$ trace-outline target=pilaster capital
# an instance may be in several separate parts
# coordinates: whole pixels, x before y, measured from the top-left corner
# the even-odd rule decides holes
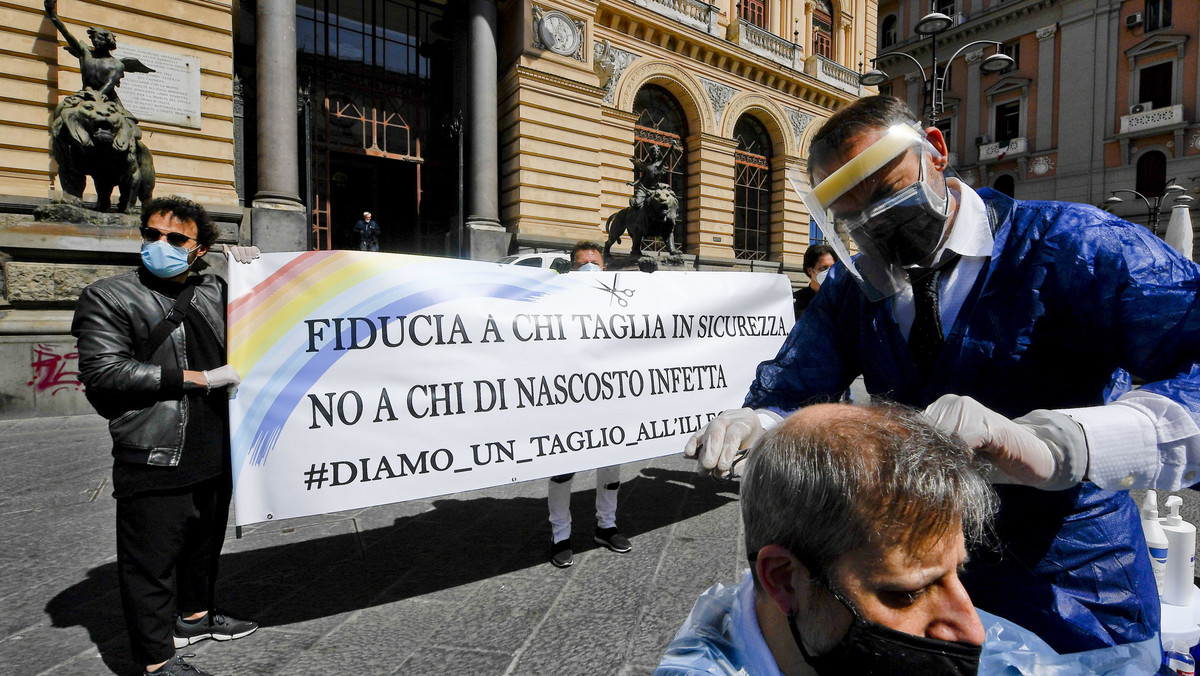
[[[1044,41],[1052,38],[1057,32],[1058,24],[1054,24],[1037,29],[1035,36],[1040,41]]]
[[[968,64],[972,64],[981,61],[983,54],[983,50],[976,50],[965,53],[965,59]]]

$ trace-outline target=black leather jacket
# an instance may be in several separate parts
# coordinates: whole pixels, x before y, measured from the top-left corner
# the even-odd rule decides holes
[[[163,392],[162,368],[188,369],[184,329],[182,325],[170,334],[155,351],[148,363],[137,362],[134,357],[140,346],[174,305],[174,299],[147,287],[139,277],[146,272],[140,269],[98,281],[84,289],[77,303],[71,332],[78,342],[80,381],[86,386],[89,400],[100,414],[109,419],[109,428],[114,444],[114,457],[121,462],[166,466],[178,466],[181,457],[188,414],[188,400],[179,393]],[[225,281],[212,274],[203,274],[190,303],[194,313],[208,323],[224,350],[226,290]]]

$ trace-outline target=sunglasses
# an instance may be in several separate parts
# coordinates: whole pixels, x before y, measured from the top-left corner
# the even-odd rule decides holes
[[[147,242],[157,242],[165,235],[168,243],[173,246],[180,247],[184,247],[189,240],[198,242],[195,238],[189,237],[181,233],[175,232],[164,232],[152,227],[144,226],[140,228],[141,237]]]

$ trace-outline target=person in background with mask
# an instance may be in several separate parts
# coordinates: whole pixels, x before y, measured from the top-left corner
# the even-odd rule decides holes
[[[716,585],[704,593],[665,652],[655,676],[692,674],[941,676],[946,675],[1029,673],[1009,666],[1037,664],[1048,673],[1090,674],[1081,664],[1101,664],[1117,673],[1154,673],[1161,657],[1155,636],[1135,646],[1102,648],[1077,657],[1057,656],[1042,640],[1009,621],[977,610],[958,576],[970,550],[982,545],[998,500],[984,473],[985,465],[962,440],[938,429],[917,410],[895,405],[856,406],[825,403],[801,409],[761,437],[747,461],[740,491],[746,550],[751,566],[737,586]]]
[[[743,408],[724,412],[686,443],[685,454],[699,457],[701,470],[726,473],[736,455],[783,415],[809,404],[834,399],[861,373],[869,393],[921,408],[947,430],[957,432],[993,464],[1002,506],[997,523],[998,551],[979,554],[962,578],[977,606],[1013,621],[1047,639],[1060,653],[1142,641],[1158,632],[1160,607],[1136,507],[1123,488],[1174,488],[1196,482],[1200,466],[1200,298],[1200,270],[1146,230],[1085,204],[1017,201],[985,188],[978,193],[947,174],[946,144],[937,128],[921,129],[906,106],[894,97],[876,96],[858,100],[834,114],[815,135],[809,153],[809,177],[789,175],[832,247],[850,237],[862,253],[852,259],[845,252],[775,358],[760,365]],[[1120,368],[1148,382],[1135,392],[1114,391],[1108,385]]]
[[[799,318],[811,302],[827,275],[829,270],[836,262],[833,248],[825,244],[818,244],[809,247],[806,251],[803,260],[803,264],[806,274],[809,278],[809,284],[793,293],[795,318]]]
[[[177,196],[152,199],[141,211],[141,265],[137,270],[95,282],[81,291],[71,329],[78,341],[79,375],[89,400],[108,421],[113,444],[113,495],[117,502],[117,573],[133,659],[149,674],[186,674],[205,676],[175,651],[203,639],[231,640],[253,633],[259,624],[215,611],[214,598],[218,559],[224,541],[232,489],[229,447],[228,397],[241,381],[238,372],[226,362],[226,284],[217,275],[194,273],[219,233],[203,206]],[[246,264],[259,255],[256,247],[226,247],[235,260]]]
[[[620,533],[616,525],[617,498],[619,485],[620,465],[596,469],[596,496],[595,500],[597,524],[594,536],[596,542],[617,553],[627,553],[633,549],[628,539]],[[572,519],[570,509],[571,487],[574,473],[550,477],[548,485],[549,518],[552,530],[550,561],[556,567],[564,568],[573,565],[573,553],[570,536]],[[601,244],[582,240],[574,246],[571,255],[571,272],[599,272],[605,270]]]

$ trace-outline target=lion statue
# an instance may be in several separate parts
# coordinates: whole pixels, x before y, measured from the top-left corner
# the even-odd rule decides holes
[[[608,237],[604,247],[604,258],[609,259],[611,246],[615,243],[619,243],[622,235],[628,232],[631,240],[631,257],[642,257],[642,243],[644,238],[657,237],[667,242],[667,251],[672,255],[681,255],[674,242],[674,229],[678,221],[679,202],[672,188],[667,183],[658,183],[649,193],[639,207],[632,206],[621,209],[608,218],[605,227]]]
[[[95,208],[100,211],[108,211],[111,205],[111,195],[114,187],[121,189],[116,211],[128,213],[139,199],[144,204],[151,199],[155,182],[155,175],[151,153],[141,140],[141,132],[136,119],[119,103],[92,89],[85,89],[68,96],[56,107],[50,131],[52,138],[52,154],[58,164],[60,180],[65,194],[81,202],[87,177],[91,175],[98,197]]]

